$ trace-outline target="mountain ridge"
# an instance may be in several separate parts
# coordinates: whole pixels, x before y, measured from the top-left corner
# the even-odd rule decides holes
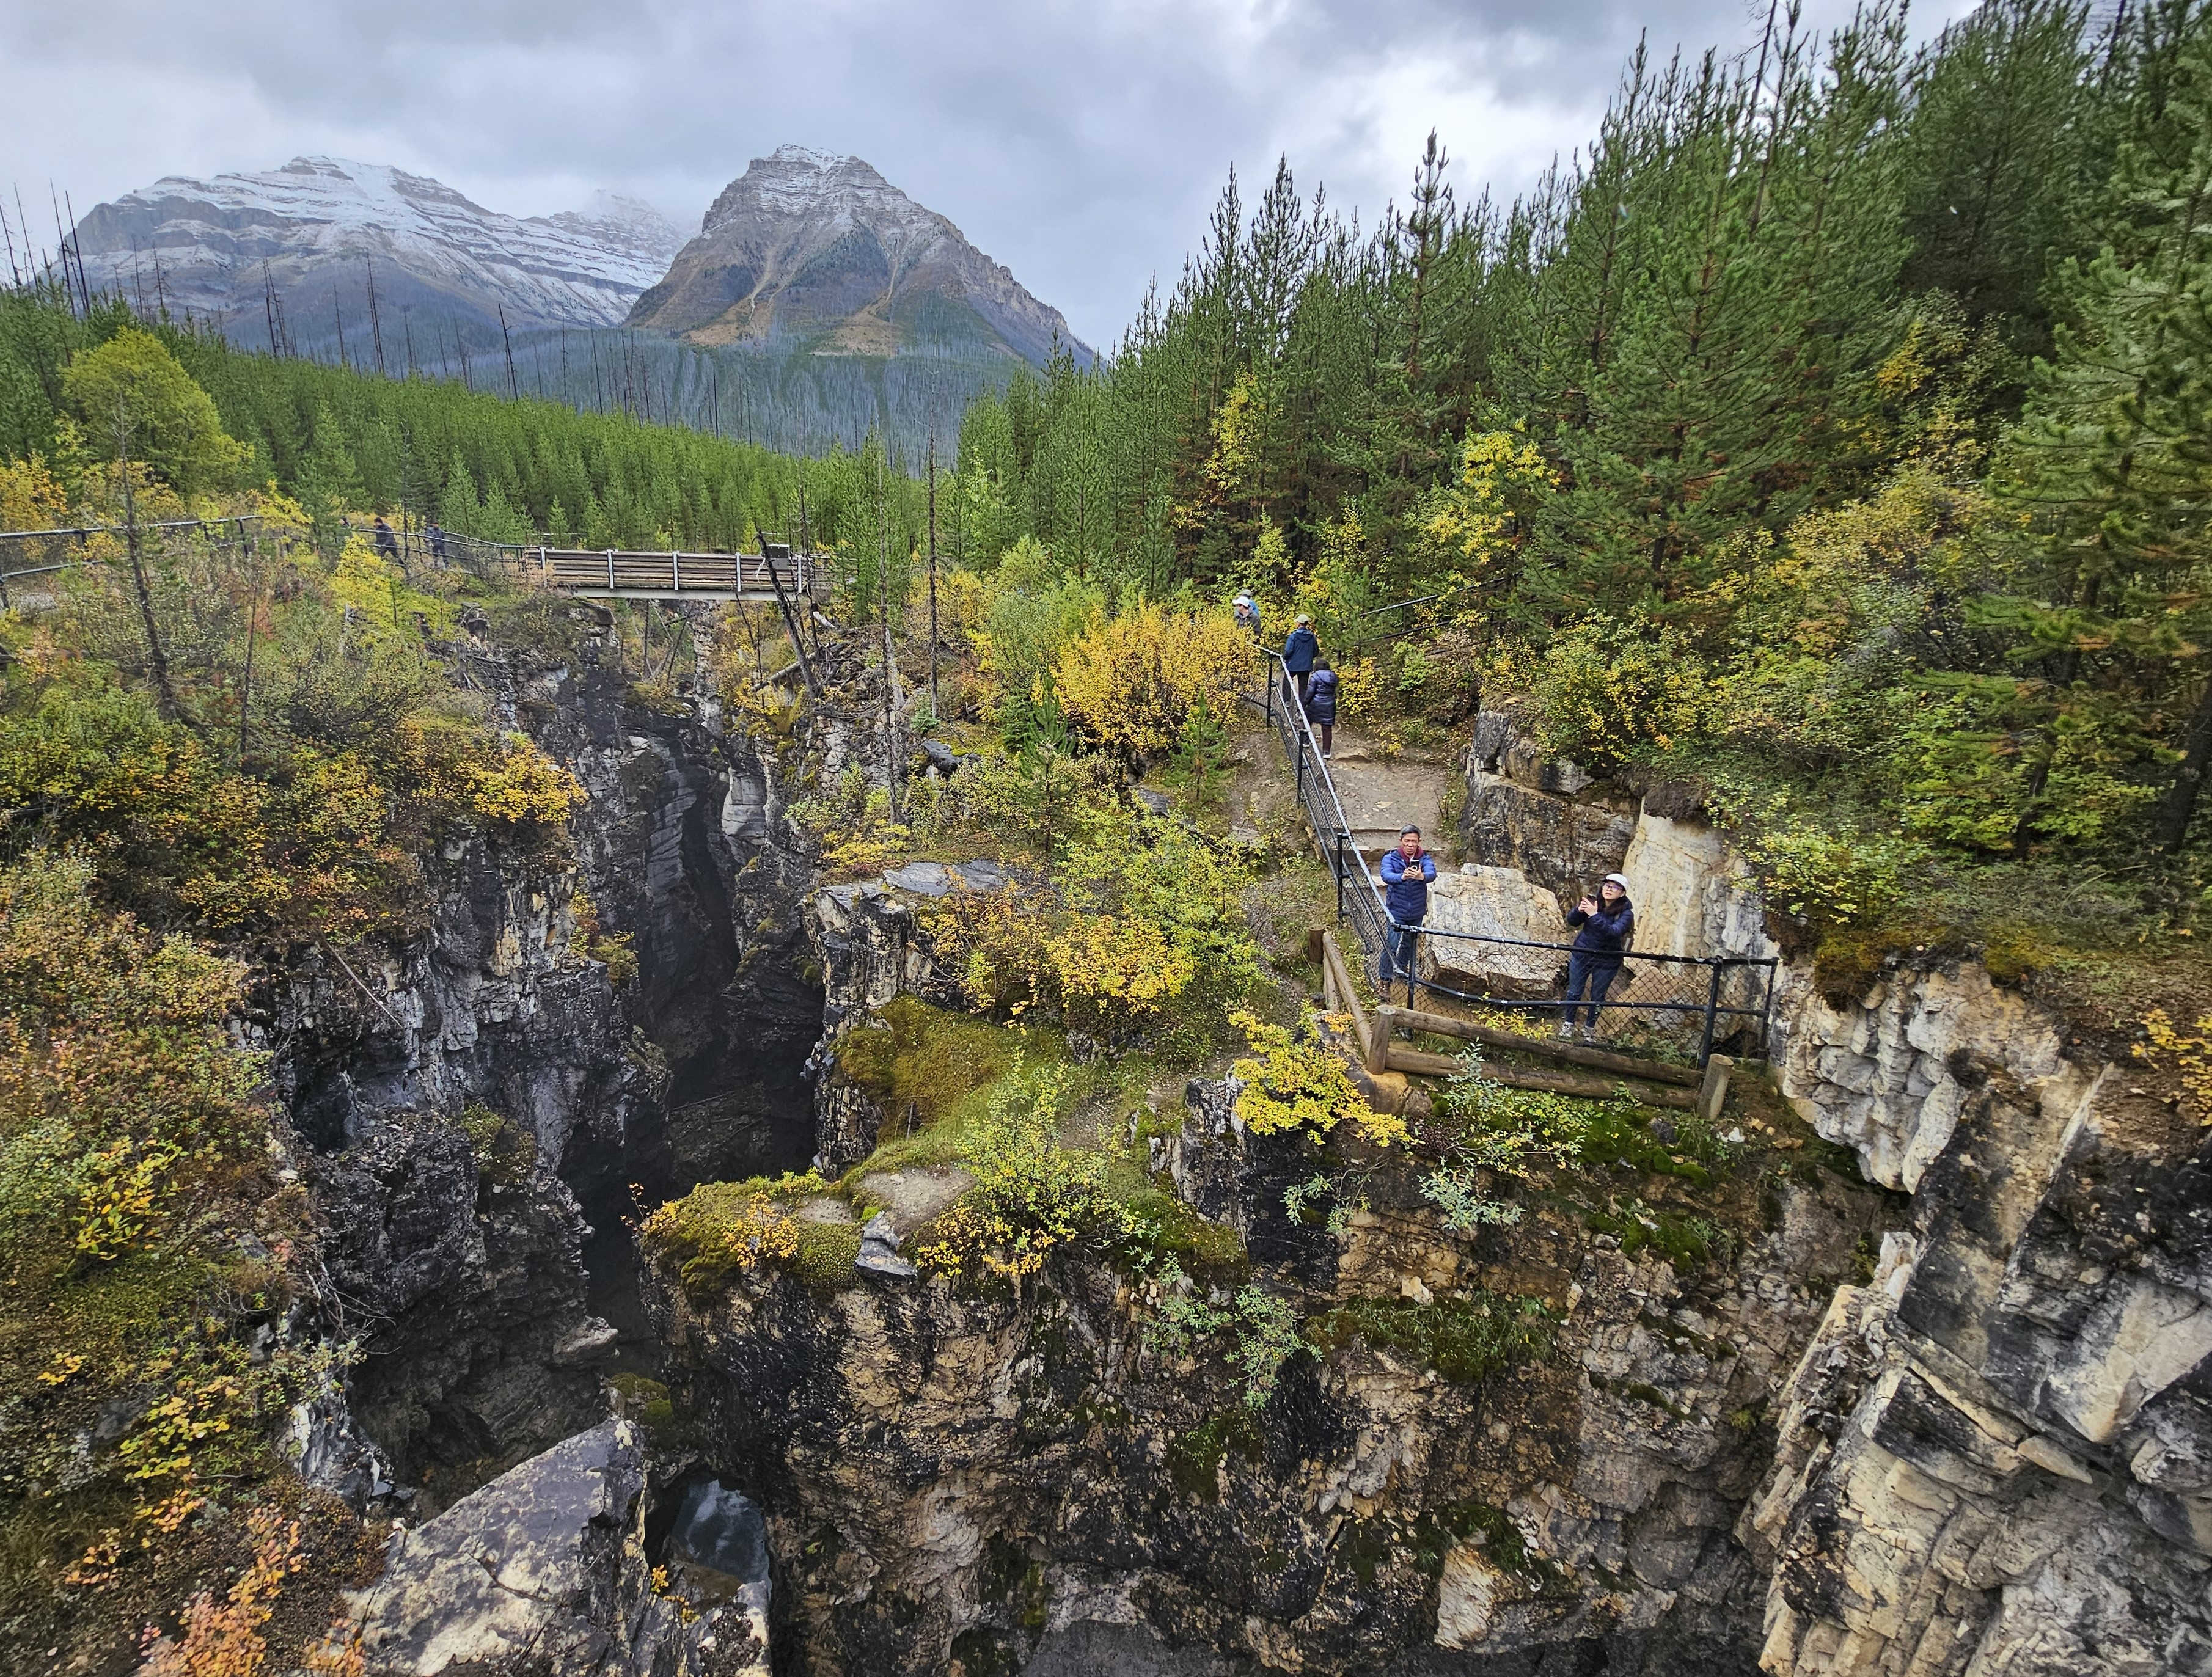
[[[198,178],[172,175],[88,210],[73,235],[92,285],[143,296],[151,289],[171,311],[258,321],[264,316],[264,282],[274,286],[296,335],[316,338],[342,324],[347,309],[366,314],[368,265],[374,261],[383,301],[403,315],[417,309],[477,322],[494,321],[503,307],[511,325],[613,325],[623,319],[632,299],[657,278],[683,239],[676,226],[650,205],[603,192],[587,207],[548,217],[515,217],[487,209],[437,179],[392,167],[325,156],[298,156],[279,169]]]

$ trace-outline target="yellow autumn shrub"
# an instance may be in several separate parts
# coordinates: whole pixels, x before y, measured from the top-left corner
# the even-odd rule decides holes
[[[1410,1134],[1401,1115],[1376,1112],[1352,1079],[1344,1055],[1321,1040],[1310,1015],[1296,1032],[1239,1010],[1231,1020],[1245,1032],[1253,1053],[1234,1062],[1233,1073],[1245,1085],[1237,1102],[1237,1114],[1248,1128],[1261,1135],[1302,1129],[1323,1138],[1348,1119],[1365,1140],[1379,1146],[1409,1143]]]
[[[1053,676],[1060,703],[1066,715],[1109,749],[1133,759],[1159,757],[1173,749],[1192,710],[1202,700],[1216,717],[1233,714],[1239,694],[1253,690],[1257,677],[1251,637],[1237,625],[1231,612],[1217,606],[1184,613],[1146,601],[1116,616],[1095,622],[1061,650]]]

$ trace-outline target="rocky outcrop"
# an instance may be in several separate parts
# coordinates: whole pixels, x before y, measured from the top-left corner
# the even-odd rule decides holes
[[[757,1631],[757,1604],[704,1609],[659,1591],[646,1551],[647,1468],[642,1439],[629,1421],[609,1420],[518,1466],[419,1528],[396,1534],[383,1577],[355,1598],[351,1611],[368,1677],[424,1677],[495,1671],[501,1677],[767,1677],[766,1650]]]
[[[1853,1008],[1812,1006],[1793,1042],[1790,1077],[1823,1131],[1856,1146],[1872,1173],[1914,1188],[1911,1227],[1889,1242],[1875,1286],[1843,1289],[1782,1398],[1778,1462],[1743,1525],[1747,1543],[1771,1564],[1764,1659],[1769,1670],[1796,1674],[2212,1672],[2212,1145],[2163,1104],[2106,1071],[2065,1059],[2054,1023],[1969,965],[1893,972]]]
[[[988,860],[952,864],[919,860],[879,878],[827,887],[805,901],[805,924],[824,977],[820,1036],[805,1062],[815,1077],[815,1155],[823,1168],[834,1174],[864,1158],[875,1147],[885,1115],[876,1100],[838,1068],[834,1051],[837,1037],[870,1023],[875,1012],[902,993],[943,1005],[957,1002],[957,980],[940,969],[925,925],[925,910],[956,891],[988,892],[1006,889],[1014,878],[1007,869]]]
[[[646,1094],[604,967],[576,949],[564,880],[477,840],[456,845],[433,862],[435,909],[427,933],[398,950],[315,951],[295,962],[270,993],[265,1033],[274,1048],[273,1077],[301,1146],[292,1162],[313,1190],[325,1225],[328,1331],[360,1340],[365,1355],[349,1380],[355,1417],[410,1482],[428,1468],[514,1456],[588,1423],[600,1409],[592,1352],[605,1341],[586,1310],[581,1249],[587,1226],[556,1164],[581,1136],[618,1149]]]
[[[1156,1305],[1146,1283],[1094,1258],[1054,1262],[1019,1299],[970,1297],[937,1279],[861,1279],[827,1296],[768,1268],[697,1297],[656,1272],[650,1297],[672,1350],[672,1386],[707,1459],[763,1502],[778,1567],[779,1631],[808,1673],[1048,1670],[1091,1643],[1200,1650],[1237,1669],[1478,1671],[1497,1657],[1572,1647],[1618,1669],[1751,1671],[1760,1577],[1730,1533],[1768,1458],[1756,1416],[1821,1319],[1829,1278],[1847,1272],[1874,1206],[1839,1183],[1782,1191],[1773,1228],[1721,1267],[1692,1276],[1550,1212],[1480,1239],[1449,1236],[1408,1186],[1377,1176],[1340,1234],[1290,1218],[1282,1196],[1312,1168],[1291,1143],[1241,1135],[1218,1085],[1197,1085],[1182,1133],[1153,1139],[1157,1160],[1194,1204],[1241,1233],[1264,1287],[1310,1316],[1363,1301],[1408,1310],[1541,1309],[1553,1350],[1500,1378],[1465,1379],[1348,1334],[1328,1358],[1293,1355],[1266,1401],[1248,1405],[1244,1377],[1217,1350],[1194,1362],[1147,1341]]]
[[[1638,805],[1633,793],[1597,780],[1572,763],[1545,758],[1530,738],[1518,732],[1504,713],[1486,712],[1478,717],[1465,767],[1466,795],[1460,810],[1458,837],[1462,854],[1478,865],[1511,867],[1565,904],[1621,866],[1634,837]]]

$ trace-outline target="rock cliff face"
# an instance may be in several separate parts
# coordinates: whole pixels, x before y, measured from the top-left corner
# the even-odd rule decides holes
[[[430,860],[433,913],[426,933],[401,947],[307,953],[271,989],[262,1024],[307,1180],[327,1220],[328,1332],[358,1340],[365,1354],[349,1380],[353,1425],[389,1458],[365,1461],[342,1425],[312,1431],[325,1475],[357,1498],[380,1476],[425,1488],[434,1504],[518,1455],[547,1446],[605,1414],[600,1370],[625,1347],[650,1354],[635,1309],[629,1185],[670,1193],[704,1178],[802,1166],[812,1148],[810,1102],[799,1070],[821,1017],[797,914],[809,872],[782,820],[773,764],[722,730],[711,699],[671,715],[636,703],[626,680],[597,666],[586,632],[568,658],[473,652],[469,666],[508,721],[527,726],[587,787],[572,854],[532,860],[476,840]],[[592,903],[601,931],[630,937],[637,976],[618,997],[604,955],[577,915]]]
[[[1203,1210],[1239,1228],[1259,1269],[1309,1314],[1380,1296],[1394,1308],[1453,1297],[1541,1299],[1555,1350],[1504,1379],[1467,1382],[1357,1340],[1328,1358],[1292,1358],[1273,1397],[1254,1407],[1233,1371],[1147,1348],[1144,1287],[1101,1261],[1054,1266],[1021,1301],[957,1297],[940,1282],[860,1282],[823,1297],[771,1271],[707,1298],[653,1278],[653,1307],[675,1353],[674,1387],[712,1461],[757,1488],[769,1512],[785,1635],[805,1672],[1048,1671],[1114,1646],[1112,1671],[1179,1670],[1166,1649],[1202,1649],[1249,1670],[1478,1672],[1566,1647],[1613,1670],[1752,1669],[1760,1577],[1730,1532],[1769,1457],[1754,1413],[1788,1374],[1877,1208],[1871,1195],[1835,1182],[1782,1193],[1775,1228],[1733,1263],[1687,1279],[1651,1252],[1632,1260],[1573,1218],[1547,1215],[1476,1241],[1446,1235],[1427,1207],[1379,1194],[1340,1236],[1289,1218],[1282,1190],[1311,1168],[1291,1144],[1239,1134],[1218,1085],[1199,1085],[1162,1160]]]
[[[612,1334],[586,1314],[580,1252],[586,1225],[556,1164],[582,1136],[619,1149],[649,1093],[631,1056],[604,967],[580,955],[560,876],[502,859],[479,841],[435,860],[436,913],[428,933],[407,947],[382,953],[322,951],[295,964],[270,1004],[276,1080],[301,1145],[297,1163],[325,1217],[331,1328],[361,1341],[366,1356],[352,1375],[355,1416],[412,1484],[439,1466],[450,1468],[544,1446],[593,1419],[600,1406],[592,1363],[611,1346]]]
[[[1913,1183],[1911,1228],[1891,1238],[1875,1286],[1843,1288],[1781,1401],[1778,1461],[1742,1528],[1747,1544],[1771,1565],[1764,1658],[1771,1671],[1797,1673],[2200,1673],[2212,1670],[2212,1141],[2114,1071],[2067,1061],[2051,1028],[1973,969],[1897,974],[1844,1016],[1848,1029],[1826,1042],[1801,1027],[1790,1074],[1818,1121],[1857,1145],[1869,1169]]]
[[[1777,1401],[1776,1462],[1738,1528],[1747,1551],[1769,1575],[1761,1664],[1778,1674],[2212,1671],[2212,1142],[2039,1007],[1970,961],[1917,966],[1905,960],[1848,1002],[1825,998],[1806,968],[1784,968],[1773,1048],[1781,1090],[1826,1139],[1853,1147],[1869,1181],[1911,1194],[1909,1225],[1887,1237],[1874,1284],[1839,1288],[1818,1334]],[[1572,765],[1545,763],[1499,719],[1485,718],[1470,765],[1466,841],[1480,862],[1542,889],[1587,866],[1587,834],[1619,808]],[[1638,946],[1776,953],[1741,859],[1661,790],[1643,799],[1620,857],[1639,905]]]

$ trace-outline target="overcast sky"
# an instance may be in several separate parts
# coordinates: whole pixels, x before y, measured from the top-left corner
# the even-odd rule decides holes
[[[575,207],[602,185],[649,198],[692,232],[714,195],[752,159],[787,141],[865,157],[911,197],[951,218],[1097,347],[1110,348],[1154,272],[1171,284],[1233,162],[1254,198],[1285,152],[1306,193],[1317,184],[1368,224],[1405,187],[1426,131],[1439,130],[1463,197],[1488,183],[1504,197],[1589,135],[1640,29],[1659,50],[1754,40],[1765,0],[1474,0],[1459,5],[1380,0],[983,0],[962,7],[822,0],[641,0],[619,6],[572,0],[0,0],[0,179],[43,206],[50,179],[84,209],[163,175],[266,169],[301,154],[327,154],[432,174],[492,209],[525,216]],[[1916,35],[1970,8],[1961,0],[1923,0]],[[1850,0],[1808,0],[1808,21],[1836,21]]]

